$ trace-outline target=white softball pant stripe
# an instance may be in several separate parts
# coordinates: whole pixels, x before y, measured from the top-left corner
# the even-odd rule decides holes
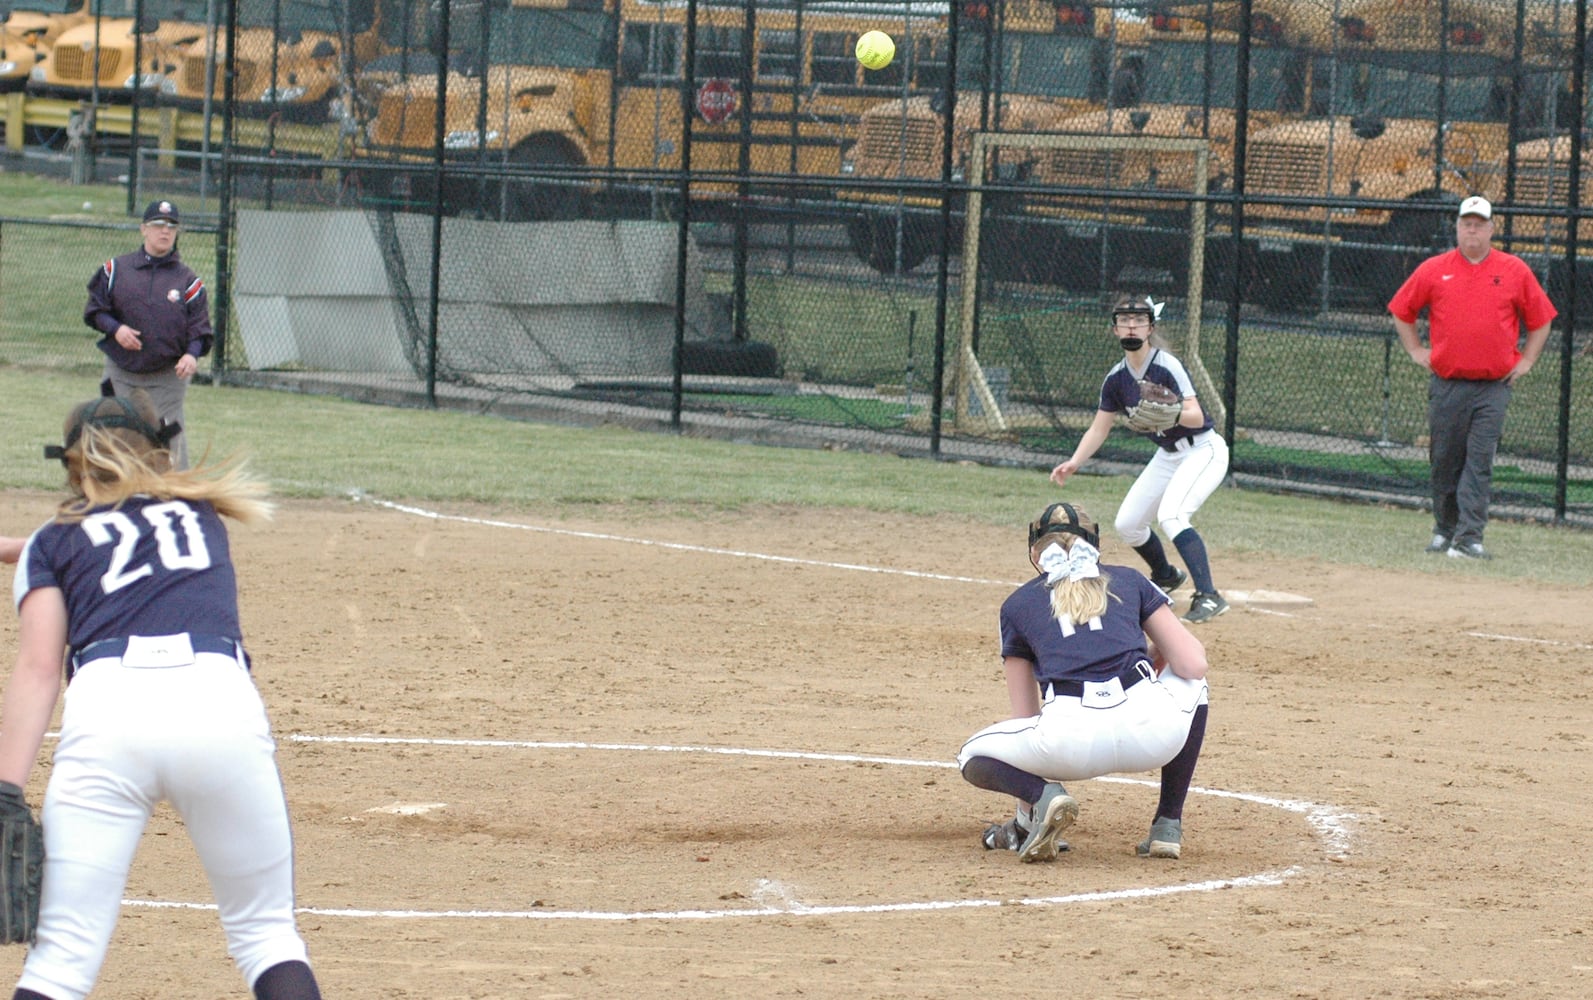
[[[1192,517],[1226,478],[1229,466],[1229,449],[1224,439],[1213,430],[1192,438],[1187,449],[1171,452],[1159,448],[1129,489],[1116,515],[1115,529],[1127,545],[1137,546],[1149,540],[1153,520],[1159,523],[1165,536],[1170,540],[1191,526]]]
[[[959,770],[974,756],[991,757],[1048,780],[1061,781],[1082,780],[1115,773],[1132,773],[1160,768],[1180,752],[1187,740],[1195,708],[1207,701],[1207,682],[1189,680],[1168,674],[1155,681],[1142,681],[1127,690],[1125,699],[1114,708],[1086,708],[1079,697],[1058,697],[1042,705],[1039,716],[1003,721],[978,732],[965,743],[958,755]]]
[[[37,942],[29,953],[18,985],[61,1000],[83,1000],[97,979],[117,920],[130,866],[152,810],[159,801],[169,801],[182,820],[211,884],[231,955],[248,985],[279,961],[306,960],[306,948],[295,927],[291,833],[266,712],[250,676],[232,657],[200,652],[190,666],[133,669],[112,658],[85,663],[67,686],[61,733],[43,806],[46,858]]]

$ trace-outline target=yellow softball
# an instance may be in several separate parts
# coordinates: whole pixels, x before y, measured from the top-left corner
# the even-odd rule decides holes
[[[856,59],[866,68],[872,70],[880,70],[889,65],[895,55],[895,45],[890,36],[881,30],[869,30],[858,38],[855,48]]]

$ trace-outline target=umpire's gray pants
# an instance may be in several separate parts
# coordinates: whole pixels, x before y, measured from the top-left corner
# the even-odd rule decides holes
[[[189,467],[186,426],[183,408],[188,381],[177,376],[174,366],[152,373],[136,373],[125,371],[107,359],[104,370],[104,377],[110,380],[119,396],[129,395],[132,388],[142,388],[150,395],[152,402],[161,418],[184,425],[185,430],[169,442],[174,468],[185,469]]]
[[[1429,409],[1431,482],[1436,533],[1449,537],[1454,544],[1481,543],[1487,522],[1491,492],[1491,472],[1512,390],[1506,381],[1478,381],[1441,378],[1435,375],[1430,382]]]

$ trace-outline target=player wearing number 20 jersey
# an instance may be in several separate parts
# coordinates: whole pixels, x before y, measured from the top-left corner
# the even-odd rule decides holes
[[[49,522],[37,531],[25,549],[14,584],[16,603],[37,587],[60,587],[69,609],[68,645],[75,654],[96,642],[133,635],[157,636],[190,631],[201,621],[204,632],[241,640],[235,579],[225,527],[212,504],[136,496],[116,508],[92,511],[76,523]]]
[[[137,389],[127,398],[109,395],[74,408],[65,425],[65,444],[45,451],[65,464],[69,494],[53,517],[20,547],[0,544],[0,555],[18,558],[12,593],[20,621],[17,659],[0,712],[0,782],[25,788],[61,691],[62,651],[67,651],[65,704],[42,811],[45,855],[36,942],[29,951],[12,1000],[81,1000],[92,991],[107,953],[136,849],[155,806],[166,800],[180,817],[213,889],[230,956],[257,1000],[319,1000],[320,993],[295,921],[292,838],[270,727],[243,648],[235,575],[223,516],[249,523],[269,516],[262,486],[235,468],[174,470],[168,446],[175,428],[162,425],[149,396]]]

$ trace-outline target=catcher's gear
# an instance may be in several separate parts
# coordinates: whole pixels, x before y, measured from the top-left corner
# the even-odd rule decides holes
[[[1146,380],[1139,380],[1138,385],[1140,401],[1127,410],[1127,426],[1134,431],[1144,433],[1156,433],[1167,430],[1176,424],[1182,412],[1183,401],[1177,392],[1160,384]]]
[[[42,829],[27,805],[21,788],[9,782],[0,782],[0,943],[32,943],[38,923],[44,854]]]

